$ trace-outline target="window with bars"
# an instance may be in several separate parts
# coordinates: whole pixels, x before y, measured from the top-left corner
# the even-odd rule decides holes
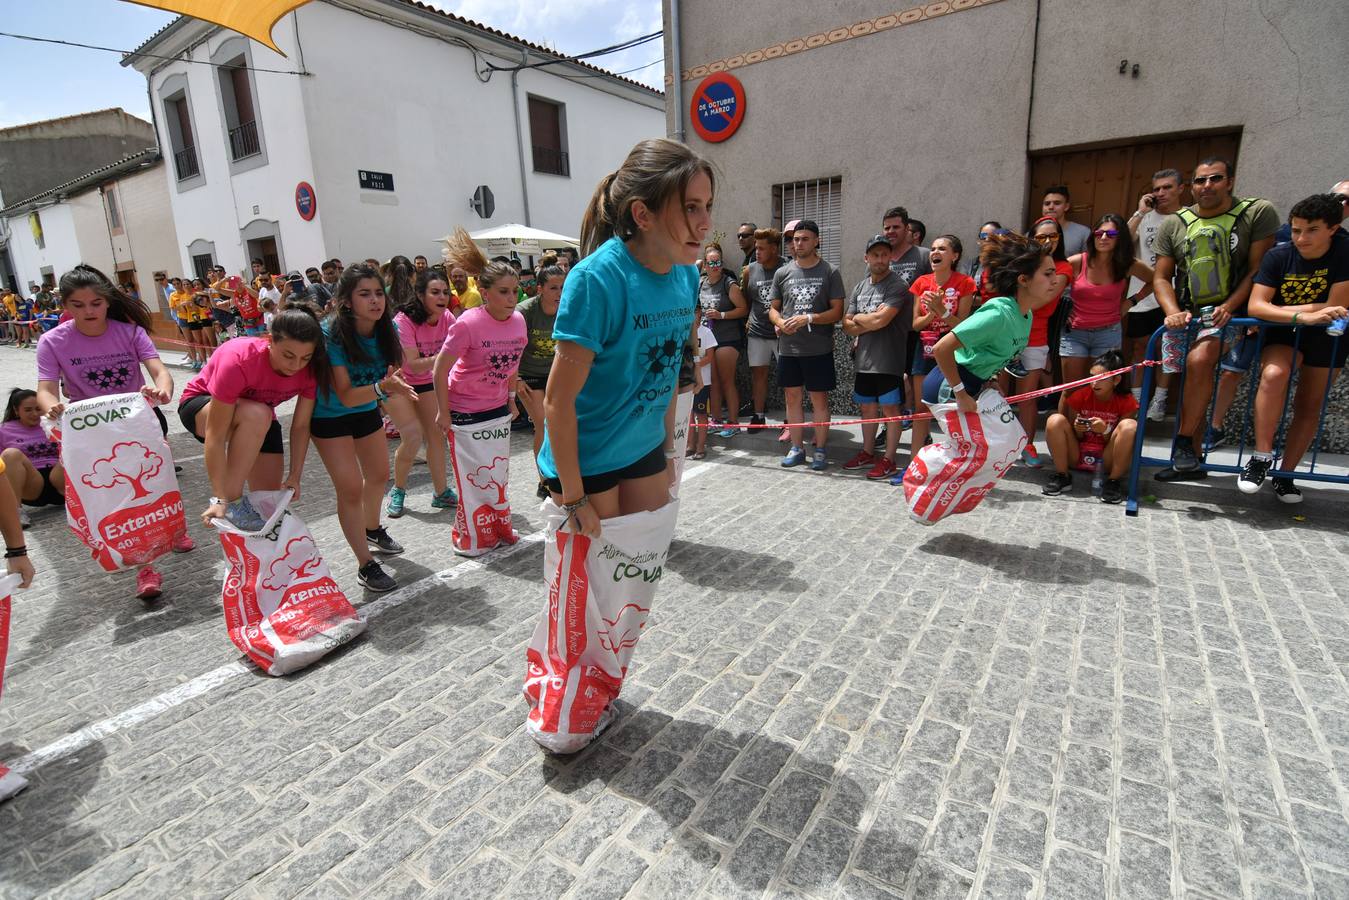
[[[820,228],[820,257],[836,267],[841,266],[841,176],[775,185],[772,189],[773,215],[774,225],[780,229],[787,223],[799,219],[812,219]],[[791,248],[784,246],[782,255],[786,259],[792,258]]]
[[[570,177],[569,155],[566,147],[565,105],[534,96],[528,96],[528,105],[534,172]]]

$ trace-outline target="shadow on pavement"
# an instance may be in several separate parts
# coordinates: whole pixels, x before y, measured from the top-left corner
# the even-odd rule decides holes
[[[788,574],[794,569],[794,563],[772,555],[708,543],[675,539],[671,543],[666,566],[688,582],[703,587],[724,588],[739,581],[739,575],[753,575],[756,589],[770,588],[777,591],[795,594],[809,590],[809,584]]]
[[[933,537],[918,547],[924,552],[990,567],[1008,576],[1041,583],[1058,584],[1088,584],[1099,581],[1112,581],[1120,584],[1141,587],[1153,587],[1153,581],[1135,572],[1111,565],[1105,559],[1077,549],[1041,542],[1036,546],[1011,543],[998,543],[975,537],[948,533]]]

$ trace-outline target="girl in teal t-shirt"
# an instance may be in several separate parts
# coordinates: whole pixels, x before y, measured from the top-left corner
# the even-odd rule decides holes
[[[959,408],[966,412],[976,412],[977,396],[985,383],[1025,348],[1029,337],[1033,311],[1053,301],[1059,288],[1053,258],[1037,241],[1018,234],[993,235],[983,246],[979,260],[987,274],[987,281],[995,295],[939,341],[932,350],[937,366],[923,380],[923,399],[929,403],[940,402],[944,387],[949,387]]]
[[[666,460],[673,456],[671,420],[682,351],[691,335],[698,280],[695,264],[711,223],[713,180],[710,165],[682,144],[657,138],[637,144],[618,171],[601,181],[582,221],[581,243],[584,256],[566,278],[555,323],[556,354],[545,398],[546,436],[537,462],[554,499],[566,509],[569,529],[598,538],[602,519],[662,508],[671,500]]]

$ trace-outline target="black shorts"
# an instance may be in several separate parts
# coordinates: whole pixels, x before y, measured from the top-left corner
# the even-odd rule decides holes
[[[184,322],[183,327],[188,330],[202,330],[207,329],[208,323],[204,321],[195,321],[191,322]]]
[[[603,493],[615,487],[622,481],[647,477],[666,471],[666,460],[662,444],[628,466],[612,471],[583,477],[583,492],[588,495]],[[562,486],[559,478],[547,478],[544,482],[553,493],[562,494]]]
[[[378,408],[332,417],[321,417],[315,416],[311,418],[311,436],[320,439],[329,439],[345,437],[360,439],[383,429],[383,419]]]
[[[1165,312],[1158,307],[1151,310],[1139,313],[1129,313],[1124,316],[1125,328],[1125,337],[1129,339],[1136,339],[1149,338],[1158,328],[1162,327],[1165,319]]]
[[[1342,369],[1349,357],[1349,334],[1339,337],[1337,346],[1334,338],[1326,334],[1324,328],[1315,325],[1301,328],[1301,335],[1297,339],[1297,350],[1303,354],[1302,365],[1320,368]],[[1295,332],[1292,327],[1277,327],[1267,327],[1264,338],[1265,346],[1294,346]],[[1247,338],[1247,342],[1253,342],[1255,338]]]
[[[430,382],[423,384],[415,384],[411,385],[417,394],[433,393],[435,390],[435,386],[434,382]]]
[[[903,398],[903,376],[899,375],[883,373],[857,372],[854,376],[854,397],[873,398],[879,398],[883,402],[889,402],[884,399],[888,395],[898,393],[900,403]]]
[[[711,385],[704,385],[702,388],[697,390],[694,396],[692,409],[694,413],[704,415],[708,414],[711,391]]]
[[[37,499],[22,501],[24,505],[33,507],[54,506],[64,506],[64,497],[56,490],[51,481],[51,472],[53,467],[46,467],[37,469],[43,480],[43,487]]]
[[[494,420],[509,415],[509,405],[504,405],[493,409],[479,412],[468,413],[460,412],[451,412],[451,424],[455,426],[470,426]]]
[[[828,392],[836,387],[836,376],[833,353],[812,356],[778,356],[778,383],[781,388],[793,388],[804,387],[809,392]]]
[[[204,435],[197,432],[196,419],[201,411],[212,399],[209,394],[199,394],[179,403],[178,414],[181,424],[200,443],[204,443]],[[284,450],[281,426],[278,421],[274,418],[268,430],[260,449],[260,453],[283,454]]]

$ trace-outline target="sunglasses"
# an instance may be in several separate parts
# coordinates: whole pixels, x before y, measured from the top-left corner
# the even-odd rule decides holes
[[[1011,232],[1006,229],[1001,229],[986,233],[981,233],[978,239],[981,241],[987,241],[993,236],[1000,236],[1009,234]]]
[[[1226,174],[1213,174],[1206,176],[1195,176],[1192,180],[1192,184],[1196,186],[1203,186],[1207,184],[1216,184],[1220,183],[1226,178]]]
[[[1038,235],[1034,236],[1034,239],[1043,243],[1057,243],[1059,239],[1058,233],[1053,233],[1054,234]]]
[[[744,233],[740,233],[736,236],[740,239],[746,239],[755,237],[753,232],[746,232]]]
[[[1094,235],[1099,238],[1117,238],[1120,232],[1116,229],[1098,229],[1094,231]]]
[[[704,264],[709,268],[721,268],[723,264],[721,261],[708,261]]]

